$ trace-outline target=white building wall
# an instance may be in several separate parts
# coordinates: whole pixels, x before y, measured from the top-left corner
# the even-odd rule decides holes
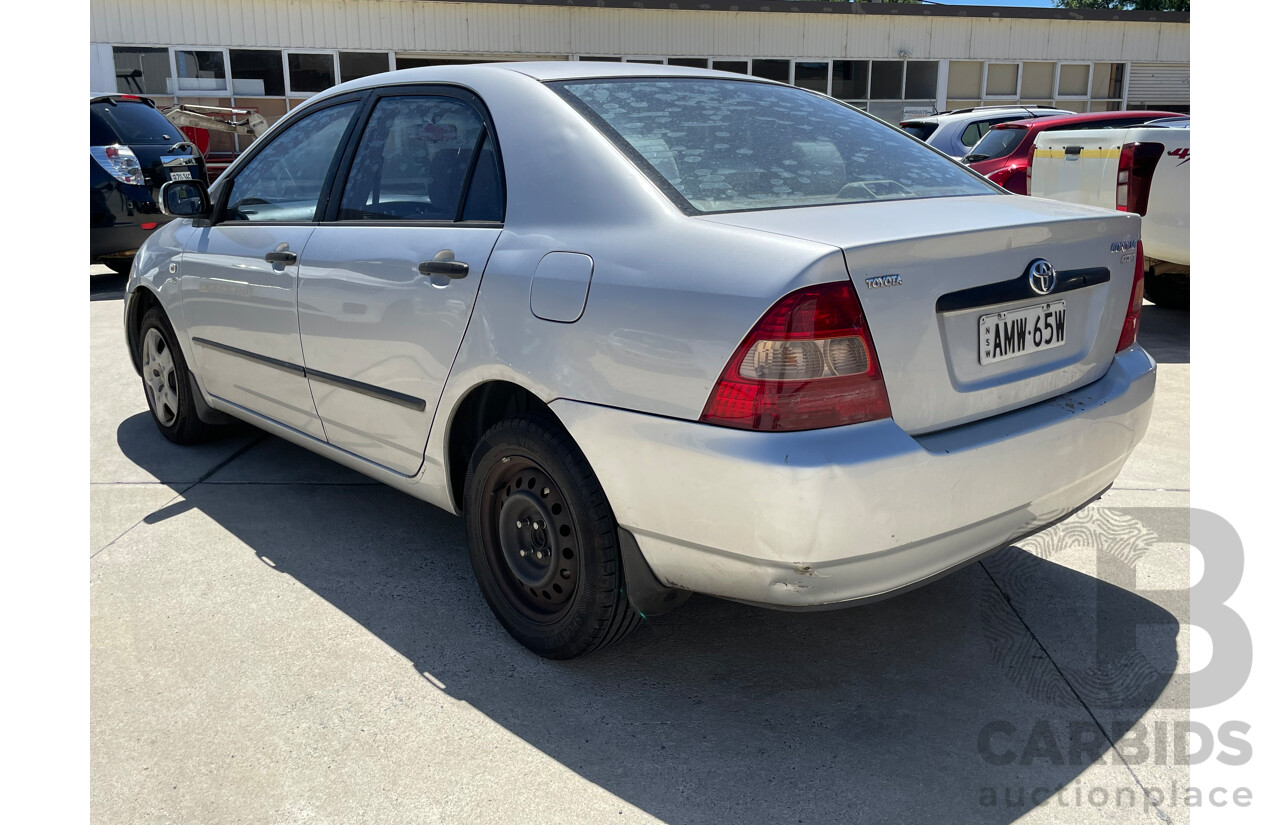
[[[1189,25],[1182,23],[1117,22],[973,17],[899,16],[618,9],[388,0],[97,0],[90,4],[91,42],[138,45],[194,45],[342,49],[384,49],[435,53],[533,55],[641,55],[896,58],[903,49],[916,59],[1094,60],[1173,63],[1189,62]]]

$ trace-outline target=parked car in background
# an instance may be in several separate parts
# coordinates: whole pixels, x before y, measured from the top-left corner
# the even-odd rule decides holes
[[[1054,116],[1001,123],[993,126],[963,159],[963,163],[1015,194],[1027,194],[1026,172],[1037,135],[1045,131],[1059,131],[1089,128],[1125,128],[1162,118],[1177,117],[1177,113],[1158,111],[1116,111],[1074,115]]]
[[[1190,297],[1189,275],[1190,261],[1190,131],[1189,120],[1184,116],[1124,129],[1097,129],[1041,132],[1035,139],[1027,192],[1033,196],[1103,207],[1142,216],[1141,235],[1146,255],[1145,294],[1156,305],[1175,308],[1188,308]]]
[[[958,160],[970,152],[995,124],[1024,119],[1073,114],[1068,111],[1050,107],[1013,105],[1009,106],[992,106],[957,109],[926,117],[913,118],[902,122],[900,126],[906,132]]]
[[[1064,518],[1105,492],[1148,427],[1156,365],[1137,343],[1142,267],[1125,250],[1138,245],[1137,217],[1013,196],[876,119],[818,93],[758,78],[675,66],[577,62],[530,62],[409,69],[348,82],[309,98],[260,137],[207,192],[197,181],[166,184],[164,207],[187,218],[165,225],[144,244],[126,288],[124,335],[156,426],[176,444],[200,440],[220,418],[237,417],[465,518],[472,568],[493,614],[515,639],[542,656],[568,659],[613,643],[694,592],[784,609],[809,609],[884,597],[942,575]]]
[[[158,204],[159,187],[170,180],[195,180],[208,184],[204,161],[197,148],[158,110],[151,99],[134,95],[104,95],[90,98],[91,210],[90,246],[92,263],[102,263],[123,274],[128,272],[135,253],[151,233],[170,219],[161,213]]]

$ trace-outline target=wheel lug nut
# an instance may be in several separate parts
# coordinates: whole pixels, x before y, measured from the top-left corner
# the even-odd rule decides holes
[[[527,556],[527,552],[524,548],[519,550],[519,554],[522,558],[523,557]]]
[[[514,523],[516,528],[521,528],[523,525],[522,521],[518,520]]]

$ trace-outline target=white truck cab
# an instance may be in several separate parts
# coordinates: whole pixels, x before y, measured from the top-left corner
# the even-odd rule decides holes
[[[1128,129],[1097,129],[1041,133],[1037,138],[1028,176],[1028,195],[1136,213],[1143,217],[1141,234],[1147,265],[1145,297],[1160,306],[1186,307],[1189,302],[1189,256],[1190,121],[1173,121],[1167,126],[1149,124]]]

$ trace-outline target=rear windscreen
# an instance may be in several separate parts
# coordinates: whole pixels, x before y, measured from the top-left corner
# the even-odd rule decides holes
[[[184,139],[181,134],[160,112],[144,103],[130,102],[114,103],[103,101],[90,104],[91,111],[90,138],[91,145],[130,144],[149,144],[172,143]]]
[[[1025,127],[993,129],[981,138],[964,160],[975,162],[983,160],[1002,158],[1013,152],[1027,134]]]
[[[928,122],[912,123],[910,122],[902,124],[901,129],[907,133],[920,140],[924,141],[937,130],[939,124]]]
[[[837,101],[793,87],[740,80],[689,78],[624,78],[567,81],[549,84],[628,155],[686,212],[713,212],[996,193],[1000,190],[944,157],[881,122]]]

